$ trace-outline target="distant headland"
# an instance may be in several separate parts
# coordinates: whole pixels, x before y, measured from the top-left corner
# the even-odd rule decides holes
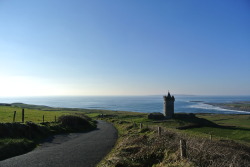
[[[225,109],[240,111],[243,111],[250,112],[250,101],[241,101],[243,102],[238,102],[222,103],[204,103],[207,104],[219,107]]]

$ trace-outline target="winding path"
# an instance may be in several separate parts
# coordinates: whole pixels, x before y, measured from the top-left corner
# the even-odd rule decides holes
[[[115,128],[110,124],[106,122],[102,121],[98,121],[97,130],[85,133],[74,133],[66,135],[57,135],[50,139],[34,150],[28,153],[8,159],[0,161],[0,167],[93,167],[111,150],[115,143],[117,139],[117,132]]]

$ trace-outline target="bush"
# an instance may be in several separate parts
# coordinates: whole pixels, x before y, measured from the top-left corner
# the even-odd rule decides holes
[[[25,153],[33,149],[41,140],[49,136],[49,135],[68,132],[74,132],[93,129],[96,125],[90,118],[84,115],[69,115],[65,116],[60,116],[57,123],[53,122],[49,122],[38,124],[32,122],[20,123],[0,123],[0,161],[7,158]]]
[[[58,122],[62,124],[62,126],[64,126],[73,130],[81,130],[93,128],[95,127],[92,122],[88,120],[89,119],[84,116],[70,115],[63,115],[58,118]]]
[[[0,139],[0,146],[1,144],[0,151],[1,149],[0,156],[0,160],[3,160],[7,158],[15,156],[26,153],[26,152],[30,151],[35,148],[36,145],[35,142],[32,141],[27,139],[14,139],[6,138],[4,139]]]
[[[0,138],[7,138],[5,137],[14,138],[25,138],[32,139],[36,138],[40,136],[42,136],[49,133],[49,130],[46,128],[37,124],[30,122],[26,122],[26,124],[18,123],[0,123]]]

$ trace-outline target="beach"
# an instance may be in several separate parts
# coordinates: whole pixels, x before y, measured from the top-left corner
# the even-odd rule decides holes
[[[250,112],[250,101],[244,101],[242,102],[238,102],[222,103],[206,103],[206,104],[218,107],[225,109],[232,110],[241,111]]]

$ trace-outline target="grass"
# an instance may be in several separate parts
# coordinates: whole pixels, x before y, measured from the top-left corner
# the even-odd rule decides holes
[[[72,109],[64,110],[66,109],[61,109],[39,106],[21,104],[15,105],[9,106],[0,106],[0,160],[25,153],[35,148],[42,140],[51,135],[63,133],[76,132],[81,132],[89,130],[96,128],[96,123],[90,118],[78,110]],[[25,122],[21,124],[21,114],[23,107],[25,110]],[[13,122],[13,111],[17,111],[16,118],[16,122]],[[45,120],[43,123],[43,114],[45,116]],[[57,119],[55,122],[55,115]]]
[[[153,167],[178,166],[184,166],[188,167],[195,166],[247,166],[250,162],[250,147],[230,140],[213,140],[190,134],[185,131],[166,127],[168,126],[162,127],[162,134],[160,137],[157,133],[157,127],[160,124],[151,122],[152,124],[140,129],[138,123],[115,118],[102,118],[110,122],[119,130],[119,139],[116,145],[110,154],[101,161],[98,165],[98,167],[112,167],[121,166],[142,167],[155,166]],[[180,139],[183,139],[187,141],[188,154],[186,158],[180,159],[179,144]],[[168,121],[164,121],[163,125]]]
[[[250,144],[250,115],[235,115],[215,114],[197,114],[197,117],[201,118],[206,119],[214,123],[219,125],[219,127],[204,127],[187,129],[186,131],[189,132],[197,134],[212,134],[214,137],[228,139],[246,143]]]
[[[235,115],[225,114],[197,114],[196,116],[200,118],[203,118],[211,121],[217,124],[224,126],[236,126],[241,127],[250,128],[250,114],[246,115],[239,115],[233,114]]]
[[[30,151],[36,147],[36,143],[31,140],[24,138],[2,138],[4,139],[0,139],[0,149],[1,151],[0,156],[0,160],[2,160],[10,157],[19,155],[27,152]]]
[[[173,166],[184,166],[188,167],[195,166],[247,166],[250,162],[250,127],[250,115],[230,115],[208,114],[198,114],[194,117],[190,117],[185,114],[176,114],[178,115],[175,119],[159,121],[147,119],[147,114],[129,113],[112,113],[112,117],[108,117],[101,118],[114,124],[119,132],[119,139],[114,149],[98,166],[102,167],[123,166],[143,167],[150,166],[158,167]],[[184,138],[187,142],[188,152],[187,158],[181,159],[179,151],[179,140]],[[161,126],[165,134],[161,136],[157,136],[157,126]],[[139,129],[139,123],[143,123],[143,129]],[[212,140],[210,140],[210,134],[212,134]]]
[[[71,114],[70,113],[69,111],[53,111],[55,112],[49,111],[45,111],[37,109],[33,109],[25,108],[25,121],[30,121],[38,123],[41,123],[43,120],[43,114],[46,122],[50,122],[55,121],[55,115],[58,119],[59,116],[67,114]],[[9,106],[0,106],[0,121],[3,122],[13,122],[13,119],[14,111],[16,111],[16,122],[21,122],[22,120],[22,109],[21,107]]]
[[[142,123],[146,126],[160,126],[168,128],[175,130],[181,128],[186,129],[181,131],[181,132],[202,137],[206,137],[209,138],[211,133],[215,137],[219,139],[228,139],[246,143],[250,144],[250,115],[240,115],[218,114],[196,114],[196,117],[192,118],[185,118],[179,117],[179,118],[161,121],[149,120],[146,113],[127,112],[117,111],[105,111],[93,110],[85,113],[95,119],[99,119],[100,113],[105,115],[110,116],[115,119],[122,121],[126,121],[136,123]],[[177,114],[180,115],[182,114]]]
[[[166,120],[149,120],[146,113],[141,113],[121,111],[92,110],[82,109],[50,108],[52,107],[16,104],[12,106],[0,106],[0,116],[1,122],[12,122],[13,118],[13,111],[17,111],[16,121],[21,122],[21,110],[25,107],[25,121],[31,121],[48,128],[52,132],[64,132],[57,124],[49,123],[41,124],[43,115],[45,116],[45,121],[54,121],[55,115],[57,118],[63,115],[76,114],[84,114],[94,119],[103,119],[112,123],[118,129],[119,137],[117,144],[110,154],[98,165],[101,166],[152,166],[156,167],[169,166],[214,166],[228,166],[224,163],[229,162],[234,166],[241,165],[249,162],[250,150],[249,152],[250,138],[250,115],[231,115],[209,114],[196,114],[196,116],[190,116],[190,114],[177,114],[176,119]],[[23,137],[21,138],[0,138],[0,147],[4,148],[5,143],[10,146],[18,142],[25,149],[25,145],[31,148],[33,141],[28,138]],[[179,151],[179,139],[187,139],[191,150],[188,154],[188,159],[180,159]],[[158,136],[156,132],[158,126],[162,126],[164,135]],[[143,128],[139,130],[139,123],[143,123]],[[210,134],[213,134],[213,141],[209,140]],[[237,156],[237,162],[234,160]]]
[[[191,132],[195,134],[201,134],[199,133],[206,134],[210,135],[210,134],[214,137],[224,139],[228,139],[238,141],[249,143],[250,143],[250,129],[233,129],[235,130],[229,129],[220,128],[206,127],[203,127],[199,128],[194,128],[186,130],[186,131]]]

